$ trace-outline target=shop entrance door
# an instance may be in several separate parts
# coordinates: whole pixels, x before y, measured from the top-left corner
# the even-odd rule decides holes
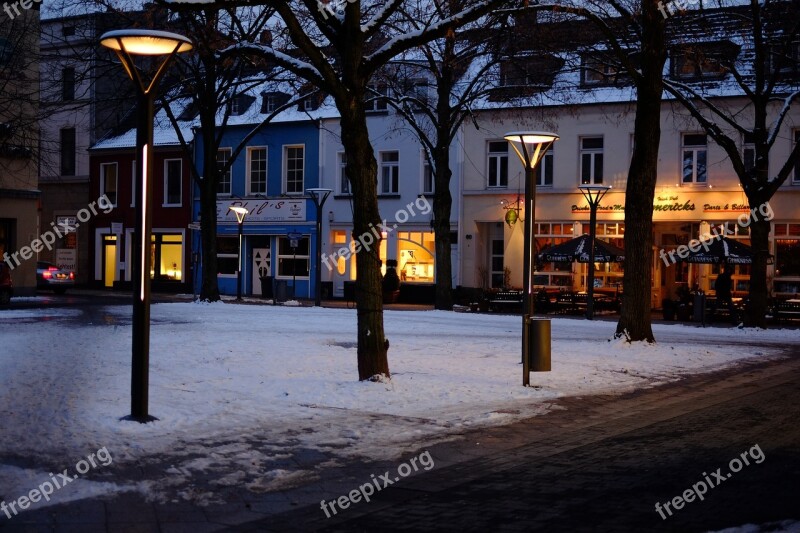
[[[271,251],[269,247],[264,248],[254,248],[252,256],[253,258],[252,272],[253,272],[252,285],[253,289],[251,294],[255,295],[263,295],[260,278],[266,276],[271,276]]]
[[[103,285],[108,288],[113,287],[113,284],[116,279],[117,269],[117,235],[103,235],[102,249],[103,249],[102,257],[103,261],[103,266],[102,270],[103,274]]]

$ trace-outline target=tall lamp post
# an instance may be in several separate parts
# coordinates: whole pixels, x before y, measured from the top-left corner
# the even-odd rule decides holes
[[[593,310],[595,267],[595,260],[596,218],[597,212],[600,202],[605,195],[612,186],[594,185],[582,185],[579,187],[590,208],[590,256],[588,265],[587,288],[587,304],[586,319],[593,320]]]
[[[523,274],[523,307],[522,340],[523,386],[528,386],[530,382],[529,372],[532,363],[533,371],[550,371],[549,337],[545,339],[532,339],[530,329],[533,325],[534,310],[534,299],[532,293],[532,243],[535,233],[535,200],[536,186],[534,170],[546,152],[559,137],[555,133],[533,131],[509,132],[504,137],[512,146],[522,162],[525,169],[525,180]],[[529,360],[532,342],[538,342],[547,341],[547,350],[538,350],[533,362]]]
[[[315,306],[321,306],[321,273],[322,235],[322,210],[325,202],[332,191],[331,189],[319,188],[310,188],[305,190],[310,196],[316,207],[316,230],[317,234],[316,243],[316,264],[315,293]]]
[[[237,263],[237,301],[242,301],[242,296],[241,292],[242,288],[242,252],[243,224],[246,216],[249,215],[249,211],[245,208],[240,206],[230,206],[229,210],[234,212],[237,219],[238,227],[238,240]]]
[[[149,415],[148,391],[149,387],[150,284],[151,257],[152,199],[151,172],[153,161],[153,134],[154,100],[157,86],[171,61],[179,53],[192,50],[191,41],[186,37],[168,32],[149,30],[127,29],[107,32],[100,37],[100,44],[116,52],[126,73],[134,83],[137,95],[138,118],[136,145],[137,168],[138,172],[135,196],[139,201],[136,219],[136,232],[133,245],[132,277],[133,283],[132,351],[131,414],[124,419],[145,423],[156,419]],[[158,66],[149,78],[143,77],[134,60],[138,56],[146,56],[157,60]]]

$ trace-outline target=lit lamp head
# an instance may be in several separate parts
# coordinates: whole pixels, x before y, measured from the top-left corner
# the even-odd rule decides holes
[[[553,143],[555,141],[559,139],[558,135],[550,132],[532,131],[508,132],[503,138],[510,143],[526,168],[533,170]]]
[[[239,224],[242,224],[246,216],[249,215],[249,211],[245,208],[240,206],[229,206],[229,210],[234,212],[235,215]]]
[[[168,56],[160,66],[154,80],[158,79],[172,56],[192,50],[193,46],[191,42],[187,37],[170,32],[141,29],[126,29],[106,32],[100,38],[100,44],[116,52],[127,73],[132,80],[137,81],[138,77],[136,74],[132,56]],[[153,86],[152,81],[149,87],[142,87],[143,92],[148,92]]]
[[[612,187],[603,185],[582,185],[578,187],[589,204],[590,205],[598,205],[604,196]]]

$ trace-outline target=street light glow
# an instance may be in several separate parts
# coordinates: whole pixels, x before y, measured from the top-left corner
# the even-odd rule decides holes
[[[243,207],[239,206],[230,206],[228,210],[233,211],[237,218],[237,222],[241,224],[246,216],[250,214],[249,210]]]
[[[101,36],[100,44],[115,51],[124,51],[132,55],[139,55],[152,56],[186,52],[193,48],[191,41],[182,35],[163,31],[135,29],[109,31]]]
[[[558,135],[550,132],[534,131],[519,131],[505,134],[504,139],[510,143],[522,161],[524,166],[530,169],[534,169],[554,141],[559,139]]]

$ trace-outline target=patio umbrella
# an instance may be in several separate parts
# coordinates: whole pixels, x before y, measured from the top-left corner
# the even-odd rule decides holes
[[[577,261],[583,263],[588,263],[590,259],[591,242],[589,235],[585,234],[560,244],[553,246],[543,251],[537,255],[538,261],[549,262],[570,262]],[[600,239],[595,239],[595,253],[594,262],[600,262],[604,263],[613,262],[620,262],[625,260],[625,251]]]
[[[700,246],[698,251],[689,251],[689,256],[684,258],[678,258],[677,261],[684,261],[689,263],[708,264],[752,264],[754,255],[753,251],[750,247],[735,240],[729,239],[723,236],[716,236],[704,241],[702,240],[693,246]]]

